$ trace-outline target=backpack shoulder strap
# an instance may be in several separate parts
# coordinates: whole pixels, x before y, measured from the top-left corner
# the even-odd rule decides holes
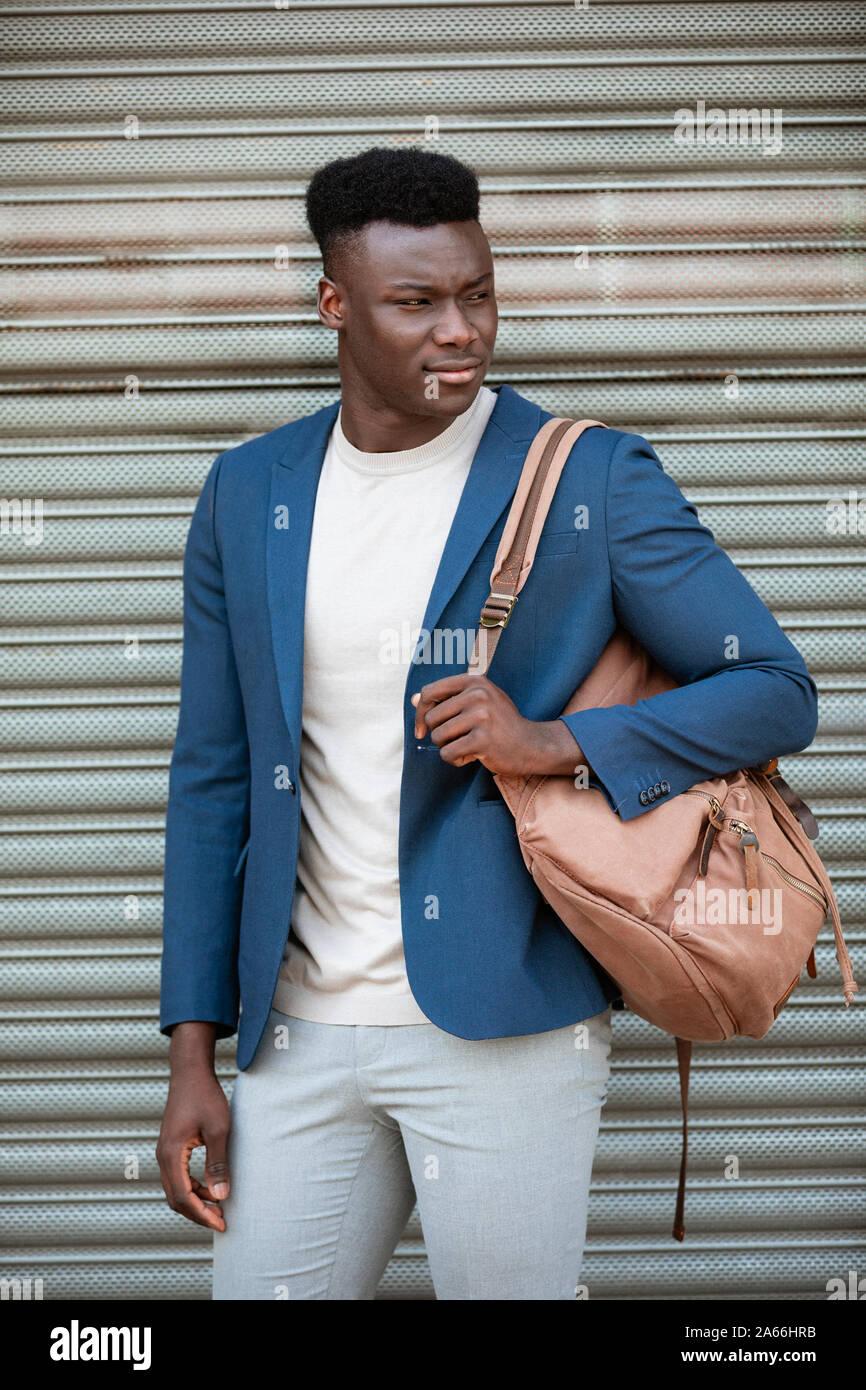
[[[555,417],[545,423],[534,438],[528,452],[495,558],[490,580],[491,590],[481,612],[478,631],[469,667],[475,674],[486,674],[500,637],[533,564],[541,532],[563,469],[574,445],[585,429],[592,426],[606,428],[601,421],[588,419],[577,421],[566,418]]]

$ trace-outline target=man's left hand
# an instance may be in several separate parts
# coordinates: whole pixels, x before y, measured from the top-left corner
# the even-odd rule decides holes
[[[572,774],[579,765],[586,766],[582,751],[563,720],[535,721],[524,718],[509,697],[486,677],[470,673],[445,677],[426,686],[411,699],[416,708],[415,735],[419,740],[428,732],[444,761],[459,767],[476,759],[492,773],[518,776]]]

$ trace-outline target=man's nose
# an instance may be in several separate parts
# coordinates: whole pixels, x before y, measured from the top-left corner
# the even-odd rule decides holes
[[[433,334],[434,340],[439,346],[450,343],[463,346],[474,340],[478,336],[477,331],[457,304],[452,304],[442,315],[437,324]]]

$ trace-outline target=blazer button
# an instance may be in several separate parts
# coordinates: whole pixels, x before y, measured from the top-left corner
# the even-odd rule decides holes
[[[642,790],[639,795],[639,800],[642,805],[647,805],[649,800],[647,790]]]
[[[289,781],[288,788],[293,795],[296,791],[295,785],[292,781]]]
[[[657,782],[654,786],[654,790],[657,796],[663,794],[663,790],[661,782]]]
[[[656,799],[656,792],[654,787],[647,788],[647,796],[649,801],[652,802]]]
[[[667,780],[663,780],[660,784],[661,790],[664,795],[669,794],[671,789],[670,784]]]

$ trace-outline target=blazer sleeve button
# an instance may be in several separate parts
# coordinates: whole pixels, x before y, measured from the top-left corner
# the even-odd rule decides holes
[[[646,790],[642,790],[639,795],[639,799],[641,804],[646,806],[648,803],[648,796]]]

